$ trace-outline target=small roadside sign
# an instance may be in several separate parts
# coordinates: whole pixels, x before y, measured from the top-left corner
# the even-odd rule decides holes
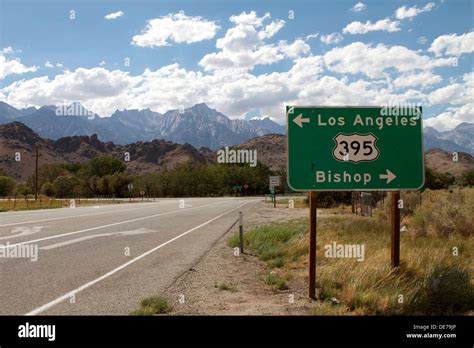
[[[280,184],[280,176],[270,176],[269,180],[270,184],[270,186],[279,186]]]

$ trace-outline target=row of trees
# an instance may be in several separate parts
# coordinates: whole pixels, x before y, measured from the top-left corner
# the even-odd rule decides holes
[[[188,163],[178,165],[171,169],[164,167],[160,172],[137,175],[126,174],[126,165],[121,161],[112,157],[99,157],[82,164],[45,164],[39,168],[38,185],[41,193],[50,197],[63,198],[86,197],[134,197],[141,196],[150,197],[217,196],[236,194],[261,194],[268,193],[268,179],[270,175],[281,175],[279,192],[289,192],[286,183],[286,173],[272,173],[269,168],[260,163],[254,168],[244,164],[216,164],[204,165]],[[474,169],[467,170],[458,178],[448,174],[441,173],[427,167],[426,173],[425,187],[432,189],[443,189],[455,184],[471,187],[474,183]],[[0,170],[0,196],[26,196],[34,193],[34,176],[29,177],[25,184],[16,185],[15,181]],[[350,193],[328,193],[321,195],[329,202],[350,202]]]
[[[45,164],[39,168],[38,185],[41,193],[50,197],[63,198],[86,197],[114,197],[121,198],[143,196],[147,197],[164,196],[180,197],[185,196],[219,196],[233,194],[264,194],[268,189],[268,178],[271,174],[270,170],[259,162],[255,168],[244,164],[217,164],[205,165],[189,163],[181,164],[171,169],[164,167],[160,172],[137,175],[126,174],[126,165],[119,160],[112,157],[99,157],[82,164]],[[28,178],[26,184],[16,186],[13,179],[0,175],[0,196],[23,195],[25,196],[34,192],[35,179],[34,175]],[[236,186],[242,187],[239,191],[234,190]]]
[[[436,171],[426,166],[425,171],[425,187],[431,189],[446,189],[452,185],[463,186],[474,186],[474,168],[466,169],[460,176],[456,177],[448,173],[444,173]]]

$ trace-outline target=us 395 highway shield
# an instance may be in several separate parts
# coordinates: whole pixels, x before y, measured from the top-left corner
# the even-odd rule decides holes
[[[379,190],[416,190],[424,185],[424,166],[422,124],[422,108],[417,106],[361,107],[308,107],[286,106],[287,124],[287,160],[288,186],[296,191]]]

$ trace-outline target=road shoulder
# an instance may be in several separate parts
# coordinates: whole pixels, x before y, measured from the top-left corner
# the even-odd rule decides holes
[[[236,256],[233,249],[227,244],[228,238],[233,234],[238,233],[238,226],[235,226],[219,240],[209,252],[201,258],[197,264],[178,278],[166,291],[163,295],[169,300],[173,307],[172,314],[177,315],[307,315],[312,313],[313,304],[301,294],[305,294],[305,269],[295,270],[297,276],[289,280],[289,290],[275,290],[270,286],[266,284],[265,279],[271,271],[266,264],[255,256],[247,253]],[[259,226],[272,223],[289,221],[293,219],[307,216],[307,209],[291,209],[282,204],[274,208],[272,204],[260,202],[255,205],[254,209],[244,216],[244,227],[247,231]]]

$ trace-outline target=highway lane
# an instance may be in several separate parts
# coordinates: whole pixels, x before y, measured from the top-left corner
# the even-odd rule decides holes
[[[137,306],[142,298],[162,292],[181,274],[188,269],[211,248],[238,216],[238,211],[248,211],[258,199],[220,198],[201,198],[197,199],[185,199],[185,208],[180,208],[178,199],[162,200],[158,202],[108,206],[41,211],[34,214],[2,213],[0,219],[0,248],[4,248],[8,241],[10,250],[21,247],[38,247],[38,259],[6,257],[0,258],[0,273],[1,281],[0,314],[127,314]]]
[[[0,214],[0,244],[34,242],[49,238],[55,238],[59,235],[65,234],[65,235],[81,233],[106,225],[120,225],[122,221],[127,221],[131,219],[137,219],[153,217],[156,215],[177,213],[182,209],[193,209],[203,203],[203,199],[197,200],[188,198],[184,200],[184,208],[180,207],[180,200],[163,200],[156,203],[135,203],[124,206],[120,205],[100,206],[44,210],[34,217],[17,215],[17,213]],[[212,204],[216,204],[216,201],[208,200]],[[100,218],[100,224],[97,224],[97,218]],[[58,225],[61,232],[62,233],[58,233]]]

